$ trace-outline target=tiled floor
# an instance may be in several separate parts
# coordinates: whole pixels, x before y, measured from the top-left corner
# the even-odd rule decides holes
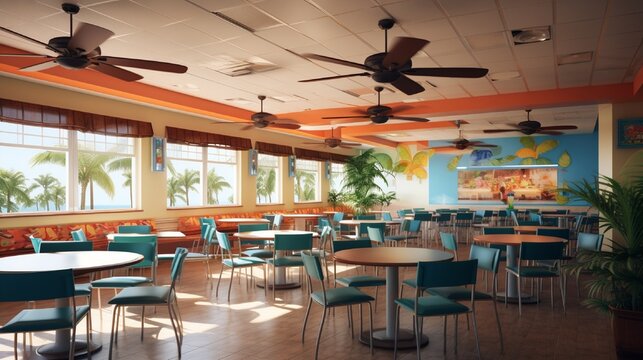
[[[180,305],[185,327],[185,334],[182,352],[182,359],[313,359],[321,312],[319,306],[313,307],[304,343],[299,338],[308,295],[301,289],[278,291],[276,304],[267,300],[262,289],[255,287],[246,288],[245,280],[233,283],[231,304],[226,301],[229,272],[225,273],[218,300],[205,277],[203,263],[186,263],[179,289]],[[523,306],[523,315],[519,319],[517,305],[498,305],[505,341],[505,353],[501,354],[492,306],[490,302],[480,302],[477,306],[478,325],[482,357],[488,359],[614,359],[613,348],[608,316],[580,307],[574,284],[569,285],[566,316],[562,310],[559,293],[555,293],[555,307],[551,309],[549,301],[549,287],[547,283],[542,294],[543,304]],[[115,349],[115,359],[169,359],[177,357],[176,345],[166,310],[158,307],[157,312],[147,311],[144,341],[140,341],[140,309],[131,308],[127,313],[126,331],[120,333],[118,345]],[[323,330],[319,358],[324,359],[392,359],[393,352],[376,348],[373,357],[369,355],[368,347],[351,338],[345,309],[340,309],[328,317]],[[474,359],[474,333],[467,329],[465,318],[461,316],[458,332],[458,354],[454,353],[453,319],[449,319],[447,334],[447,352],[443,353],[442,318],[425,319],[424,330],[432,342],[422,350],[423,358]],[[102,341],[104,348],[93,355],[93,359],[107,359],[111,310],[108,306],[99,312],[96,302],[93,309],[94,324],[94,336]],[[38,358],[33,351],[37,345],[51,341],[54,333],[38,333],[33,335],[34,347],[28,346],[19,352],[19,357],[27,359]],[[1,335],[0,340],[0,358],[13,358],[12,335]],[[0,309],[0,321],[5,322],[22,304],[3,305]],[[374,319],[376,327],[384,326],[383,295]],[[414,350],[398,353],[400,359],[414,359],[416,354]],[[168,281],[167,265],[161,265],[160,282]],[[410,327],[410,316],[402,312],[402,326]],[[468,248],[462,247],[459,255],[464,259],[468,254]],[[410,277],[414,274],[409,268],[402,276]],[[79,329],[80,337],[84,337],[84,324]],[[220,266],[215,265],[213,270],[217,276]],[[111,291],[104,291],[104,298],[111,296]],[[354,269],[340,268],[346,273]],[[216,275],[213,284],[216,288]]]

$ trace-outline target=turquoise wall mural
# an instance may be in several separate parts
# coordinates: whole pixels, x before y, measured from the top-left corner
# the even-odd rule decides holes
[[[485,139],[486,143],[499,145],[495,148],[483,149],[475,149],[471,152],[458,154],[437,153],[431,157],[429,164],[429,202],[434,205],[488,204],[502,205],[501,201],[474,201],[458,200],[458,167],[501,167],[505,165],[539,165],[558,164],[558,187],[565,187],[569,184],[582,179],[590,180],[597,176],[598,168],[598,138],[596,133],[591,134],[556,136],[528,136],[509,138]],[[563,193],[556,196],[556,201],[544,202],[530,201],[528,205],[551,205],[586,206],[586,204],[577,202],[570,202],[565,193]],[[516,205],[521,205],[521,201],[517,201]]]

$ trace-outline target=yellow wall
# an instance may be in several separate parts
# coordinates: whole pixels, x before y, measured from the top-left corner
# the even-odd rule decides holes
[[[329,189],[329,182],[325,178],[322,167],[320,174],[322,202],[294,205],[294,186],[293,179],[288,177],[288,172],[286,158],[282,158],[282,178],[283,182],[282,195],[283,205],[256,205],[256,178],[248,175],[248,156],[246,151],[240,153],[239,172],[241,183],[240,197],[242,206],[215,207],[166,210],[166,174],[151,172],[151,148],[150,139],[141,139],[139,151],[141,162],[138,175],[141,184],[139,194],[140,210],[107,213],[21,216],[0,217],[0,228],[113,220],[148,218],[165,218],[192,215],[263,211],[290,209],[304,207],[325,206],[326,195]],[[169,126],[250,138],[254,141],[259,141],[301,147],[300,142],[305,138],[264,130],[239,131],[240,125],[212,124],[213,120],[136,103],[123,101],[41,84],[0,76],[0,98],[15,100],[149,122],[153,124],[155,136],[165,136],[165,126]],[[351,151],[340,150],[335,152],[351,155]],[[321,148],[311,148],[317,150]]]

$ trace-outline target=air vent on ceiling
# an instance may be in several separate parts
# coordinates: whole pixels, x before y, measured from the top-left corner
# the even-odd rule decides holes
[[[272,96],[271,99],[275,100],[282,103],[289,103],[293,102],[306,101],[307,99],[297,95],[280,95],[276,96]]]
[[[364,87],[362,88],[358,88],[343,90],[342,91],[354,97],[362,98],[363,97],[371,96],[371,95],[375,96],[376,94],[373,88],[369,87]],[[383,87],[382,94],[390,93],[394,93],[395,92],[386,87]]]
[[[255,30],[240,22],[220,12],[213,12],[211,13],[225,21],[241,28],[247,31],[254,33],[256,31]]]
[[[542,42],[551,40],[551,32],[549,26],[540,26],[542,27],[537,27],[513,30],[511,31],[514,44],[518,45],[534,43]]]
[[[560,55],[558,57],[558,65],[565,65],[583,63],[587,62],[591,62],[593,57],[593,51],[588,51],[586,52],[574,53],[570,54]]]
[[[226,55],[219,55],[214,57],[214,59],[203,65],[210,69],[229,76],[239,76],[268,71],[278,68],[275,64],[267,60],[254,56],[247,59],[239,59]]]

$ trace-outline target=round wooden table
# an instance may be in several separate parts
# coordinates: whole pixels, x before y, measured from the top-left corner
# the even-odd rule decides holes
[[[373,344],[378,347],[392,349],[394,345],[396,305],[394,301],[398,298],[399,290],[399,267],[416,267],[419,261],[438,262],[452,261],[453,254],[441,251],[422,248],[413,248],[375,247],[344,250],[335,253],[335,260],[342,263],[355,265],[378,266],[386,267],[386,328],[373,331]],[[411,330],[399,329],[398,348],[416,348],[415,336]],[[367,332],[359,338],[364,343],[369,345],[369,337]],[[428,336],[423,336],[421,340],[421,346],[428,344]]]
[[[564,228],[553,226],[546,226],[540,225],[536,226],[530,225],[523,225],[519,226],[514,226],[513,228],[515,232],[522,234],[536,234],[537,230],[540,229],[558,229],[562,230]]]
[[[247,224],[253,224],[268,223],[271,221],[270,220],[262,218],[224,218],[222,219],[217,219],[216,222],[219,223],[228,223]]]
[[[135,253],[112,251],[81,251],[77,252],[40,253],[20,255],[0,258],[0,272],[34,272],[73,269],[74,275],[80,275],[98,271],[108,270],[133,265],[143,260],[143,256]],[[71,329],[65,330],[56,330],[55,340],[53,344],[47,344],[37,348],[37,353],[45,358],[56,359],[64,359],[68,357],[71,337]],[[102,344],[93,342],[88,346],[87,342],[76,340],[76,356],[86,355],[89,349],[92,353],[101,349]],[[69,307],[70,303],[68,299],[56,299],[56,307]]]
[[[274,240],[276,234],[312,234],[314,238],[319,235],[316,233],[307,231],[291,230],[257,230],[259,231],[240,232],[234,233],[233,237],[239,240],[257,241],[260,240]],[[298,283],[288,283],[286,277],[286,269],[282,267],[276,267],[275,270],[276,283],[274,285],[266,283],[269,288],[276,287],[276,289],[290,289],[299,287],[302,285]],[[280,252],[277,252],[276,257],[281,256]],[[258,286],[265,286],[265,284],[258,284]],[[240,253],[241,251],[241,245],[240,247]]]
[[[491,234],[487,235],[477,235],[473,237],[474,241],[485,244],[507,245],[507,267],[516,267],[519,259],[519,249],[521,244],[526,242],[533,243],[567,242],[565,240],[558,237],[538,235],[516,234]],[[514,303],[518,303],[518,278],[511,276],[508,280],[508,285],[506,290],[507,296],[507,301]],[[522,304],[532,304],[537,302],[535,297],[529,296],[523,296],[521,300]],[[497,300],[504,301],[505,293],[498,293]]]
[[[340,225],[355,226],[355,233],[358,238],[360,236],[359,231],[360,224],[364,223],[368,224],[381,223],[385,223],[387,227],[388,226],[399,225],[401,224],[401,221],[397,220],[390,221],[378,220],[368,220],[349,219],[345,220],[341,220],[339,223]]]

